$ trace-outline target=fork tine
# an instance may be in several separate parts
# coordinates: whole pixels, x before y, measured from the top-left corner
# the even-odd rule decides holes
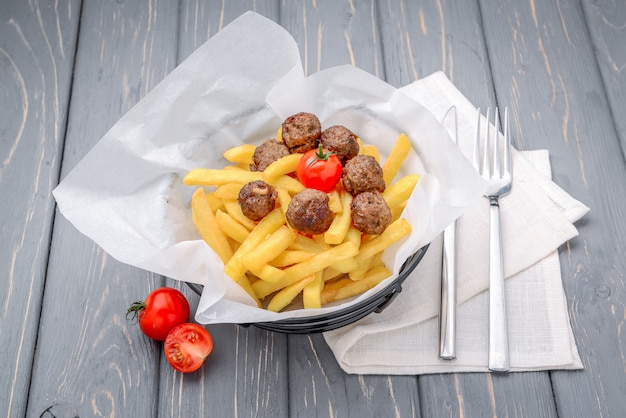
[[[480,151],[480,138],[481,128],[480,124],[481,120],[481,110],[479,107],[477,110],[477,118],[475,138],[473,152],[473,165],[476,170],[480,172],[480,161],[479,157]]]
[[[483,151],[482,169],[482,173],[483,177],[487,177],[487,178],[491,176],[491,170],[489,162],[490,137],[490,107],[487,107],[486,116],[487,123],[486,130],[486,138]]]
[[[500,177],[502,176],[501,165],[501,159],[499,156],[499,130],[499,114],[498,107],[495,107],[493,123],[494,127],[493,138],[493,158],[492,160],[493,168],[491,173],[493,176]]]
[[[503,128],[504,132],[504,173],[512,173],[511,169],[510,142],[510,125],[509,118],[508,107],[505,107],[504,126]]]

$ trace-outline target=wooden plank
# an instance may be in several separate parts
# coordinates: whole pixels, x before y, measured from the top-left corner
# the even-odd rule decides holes
[[[287,336],[251,327],[245,327],[229,324],[207,326],[214,339],[214,350],[200,372],[186,376],[172,370],[165,359],[161,360],[159,400],[159,416],[219,416],[258,417],[285,417],[288,412],[287,385]],[[177,55],[180,63],[197,48],[233,20],[248,10],[253,10],[273,20],[278,19],[278,1],[208,2],[191,0],[182,2],[180,12],[179,45]],[[183,289],[191,300],[196,298]]]
[[[559,414],[563,416],[621,416],[626,409],[626,399],[623,395],[626,386],[625,363],[623,351],[626,341],[620,331],[624,318],[626,296],[624,281],[626,243],[623,238],[626,234],[626,170],[623,153],[610,109],[606,89],[612,87],[604,83],[598,68],[592,42],[587,31],[582,6],[577,2],[527,2],[505,1],[497,8],[485,1],[481,5],[492,70],[499,104],[509,104],[513,111],[512,136],[523,149],[546,148],[550,150],[554,181],[591,207],[591,212],[578,224],[580,236],[570,241],[561,251],[562,274],[577,344],[586,370],[579,372],[552,372],[551,377]],[[626,38],[622,32],[620,45],[624,45]],[[617,84],[623,89],[624,79]]]
[[[54,211],[54,201],[51,192],[57,181],[61,162],[60,152],[62,148],[80,9],[78,0],[47,6],[22,2],[0,2],[0,94],[2,105],[0,116],[0,214],[2,214],[0,256],[0,346],[3,360],[0,364],[0,416],[26,416],[27,398],[39,320]]]
[[[156,416],[159,359],[161,345],[145,338],[137,326],[129,325],[125,319],[126,308],[134,301],[143,299],[149,291],[163,284],[162,278],[117,262],[72,227],[60,214],[55,220],[42,312],[40,330],[28,405],[28,416],[39,416],[53,405],[77,416]],[[177,19],[177,3],[168,1],[89,2],[82,5],[79,38],[61,175],[66,174],[123,114],[128,110],[175,66]]]
[[[291,2],[284,2],[281,8],[280,22],[282,26],[286,28],[297,41],[300,49],[305,74],[310,75],[322,69],[340,65],[351,64],[382,78],[383,66],[379,31],[378,33],[376,1],[372,0],[358,2],[325,0],[317,1],[298,0]]]
[[[417,380],[415,376],[357,375],[346,374],[339,366],[332,352],[320,333],[310,335],[293,335],[289,337],[290,366],[289,370],[290,392],[290,410],[299,412],[297,416],[360,417],[418,417],[427,415],[420,415],[420,398],[417,388]]]
[[[626,84],[623,79],[626,71],[626,48],[624,47],[625,37],[626,4],[620,1],[606,2],[583,0],[582,4],[585,15],[585,21],[589,30],[594,52],[597,60],[618,136],[622,144],[622,150],[626,150],[626,122],[623,117],[626,113]]]
[[[355,417],[402,416],[419,416],[419,405],[416,379],[412,376],[393,377],[387,376],[361,376],[349,375],[341,370],[334,356],[321,335],[289,335],[289,390],[290,410],[305,416],[351,416]],[[310,75],[322,69],[345,64],[352,64],[380,77],[383,72],[382,55],[379,36],[376,3],[372,1],[358,2],[346,1],[338,2],[327,0],[314,2],[302,1],[283,3],[281,10],[281,23],[298,42],[305,70]]]
[[[381,3],[381,24],[383,39],[386,76],[390,83],[399,87],[438,71],[443,71],[464,95],[477,105],[482,107],[494,102],[494,93],[487,51],[481,28],[481,12],[477,3],[448,1],[438,2],[409,2],[388,0]],[[556,414],[548,373],[512,374],[504,377],[484,374],[428,375],[419,377],[420,398],[423,415],[430,417],[455,415],[472,416],[504,416],[515,415],[520,404],[524,404],[524,413],[530,416],[552,416]]]

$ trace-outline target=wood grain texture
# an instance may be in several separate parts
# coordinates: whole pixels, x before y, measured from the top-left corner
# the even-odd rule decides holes
[[[145,338],[138,328],[127,323],[124,313],[131,302],[144,299],[148,292],[164,283],[162,278],[117,262],[77,231],[61,216],[56,216],[52,241],[39,335],[28,404],[28,416],[39,416],[55,404],[65,405],[79,416],[123,416],[152,417],[157,415],[158,373],[160,345]],[[131,2],[84,2],[81,12],[81,20],[67,131],[63,156],[62,177],[84,156],[111,126],[175,66],[177,5],[168,1],[135,1]]]
[[[370,73],[382,78],[383,68],[376,2],[372,0],[362,1],[344,0],[340,1],[326,0],[299,0],[295,1],[283,1],[281,7],[280,24],[289,31],[299,45],[303,66],[306,75],[310,75],[323,69],[335,66],[348,64],[356,66]]]
[[[626,9],[623,3],[617,0],[582,0],[582,5],[594,52],[596,56],[606,94],[611,110],[617,133],[622,145],[622,150],[626,153],[626,121],[624,117],[626,113],[626,89],[624,82],[626,75],[626,49],[623,44],[626,36]]]
[[[69,95],[80,6],[78,1],[48,6],[37,4],[0,2],[0,100],[2,107],[0,114],[0,211],[2,215],[0,255],[0,354],[3,360],[0,364],[0,416],[24,416],[27,404],[28,390],[44,285],[54,209],[54,202],[51,192],[58,179]]]
[[[626,382],[624,350],[625,336],[621,331],[626,311],[624,279],[626,242],[624,198],[626,194],[626,169],[622,152],[612,119],[602,78],[597,65],[579,65],[598,62],[586,26],[593,24],[586,21],[580,4],[576,2],[526,2],[504,1],[497,7],[488,7],[487,2],[482,5],[484,27],[490,55],[499,58],[490,60],[499,104],[508,103],[513,110],[513,136],[522,149],[548,148],[550,152],[555,182],[591,207],[591,211],[579,224],[580,237],[573,239],[561,251],[562,276],[569,303],[572,324],[583,362],[587,370],[579,373],[553,372],[551,376],[559,413],[563,416],[621,416],[626,408],[624,393]]]

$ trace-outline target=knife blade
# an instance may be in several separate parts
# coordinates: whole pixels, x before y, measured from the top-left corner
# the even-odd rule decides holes
[[[444,229],[443,236],[443,252],[441,285],[440,328],[439,358],[448,361],[456,359],[456,298],[457,288],[456,265],[456,220]],[[448,109],[441,122],[444,127],[454,142],[457,143],[458,135],[458,128],[456,108],[457,107],[453,106]]]

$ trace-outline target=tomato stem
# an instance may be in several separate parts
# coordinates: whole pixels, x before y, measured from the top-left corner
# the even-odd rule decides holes
[[[143,301],[139,301],[131,304],[127,311],[126,315],[126,319],[132,322],[132,323],[136,323],[140,313],[145,309],[146,309],[146,305]]]
[[[316,158],[311,160],[306,167],[310,167],[318,161],[325,161],[329,159],[331,155],[333,155],[337,153],[334,151],[329,152],[322,147],[324,146],[320,143],[318,148],[315,153]]]

